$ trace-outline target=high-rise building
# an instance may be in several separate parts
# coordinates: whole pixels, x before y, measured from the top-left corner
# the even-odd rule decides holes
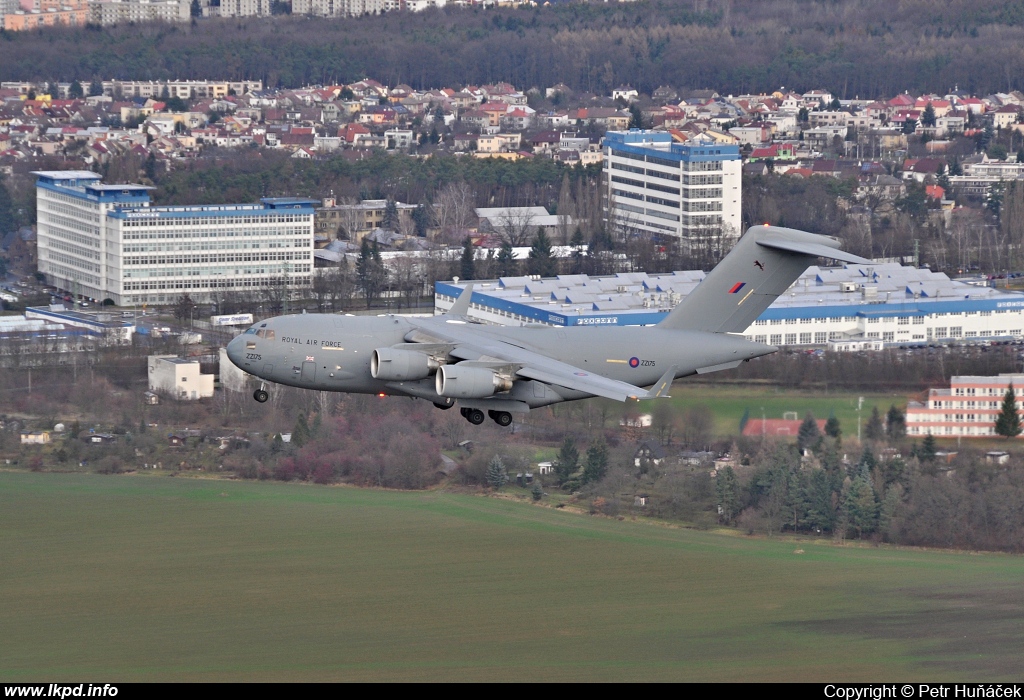
[[[699,238],[703,246],[710,239],[734,239],[741,234],[741,162],[738,146],[703,143],[675,143],[671,134],[657,131],[631,130],[624,132],[609,131],[604,137],[603,192],[604,220],[610,228],[678,238],[693,246]]]
[[[140,185],[102,184],[100,176],[88,171],[37,171],[38,268],[52,285],[71,292],[120,305],[139,303],[170,303],[186,293],[195,301],[214,301],[227,292],[256,292],[274,288],[301,289],[309,286],[313,267],[313,221],[315,200],[291,198],[264,198],[260,204],[242,204],[179,206],[151,206],[148,187]]]

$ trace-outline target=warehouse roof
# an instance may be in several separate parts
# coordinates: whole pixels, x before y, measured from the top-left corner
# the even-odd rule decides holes
[[[981,311],[1024,306],[1024,294],[968,284],[952,280],[944,274],[893,263],[879,263],[829,268],[812,266],[762,315],[763,319],[815,317],[920,315],[961,311]],[[473,302],[557,325],[585,324],[598,317],[607,317],[609,323],[620,325],[645,325],[657,323],[660,315],[673,309],[706,275],[700,271],[676,271],[658,274],[638,272],[596,277],[585,275],[563,275],[552,278],[510,277],[474,283]],[[454,298],[465,288],[465,282],[437,282],[436,292]]]

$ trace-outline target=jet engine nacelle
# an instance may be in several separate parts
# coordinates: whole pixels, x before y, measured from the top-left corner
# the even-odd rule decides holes
[[[444,397],[468,399],[489,397],[498,392],[511,390],[512,381],[485,367],[462,367],[458,365],[447,365],[439,368],[435,377],[435,386],[437,394]]]
[[[378,348],[373,351],[370,364],[371,374],[374,379],[393,381],[419,380],[429,377],[439,366],[437,360],[425,353],[408,350],[389,348]]]

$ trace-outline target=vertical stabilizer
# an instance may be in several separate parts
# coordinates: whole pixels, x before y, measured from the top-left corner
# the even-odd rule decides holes
[[[756,319],[811,265],[820,257],[861,264],[870,262],[840,250],[838,239],[781,227],[761,226],[750,228],[733,249],[677,307],[658,325],[669,329],[741,333]]]

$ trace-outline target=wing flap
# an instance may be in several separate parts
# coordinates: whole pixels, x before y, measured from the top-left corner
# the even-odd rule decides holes
[[[619,401],[633,400],[646,397],[647,392],[633,385],[581,371],[571,366],[556,371],[529,365],[525,365],[516,372],[517,376],[532,379],[546,383]]]

